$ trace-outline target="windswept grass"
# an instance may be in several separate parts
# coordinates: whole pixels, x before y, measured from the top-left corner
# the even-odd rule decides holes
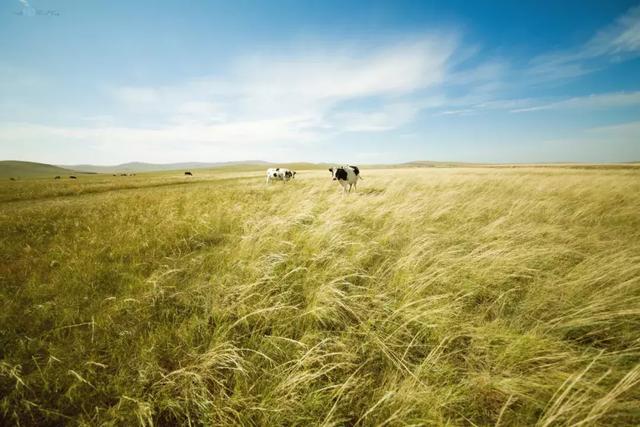
[[[92,176],[75,183],[42,181],[3,183],[0,192],[0,393],[0,423],[24,425],[438,425],[639,425],[640,417],[640,170],[580,170],[556,168],[470,169],[407,169],[363,171],[360,193],[343,196],[325,171],[302,171],[294,183],[265,185],[261,173],[208,172],[191,180],[163,173],[131,178]]]

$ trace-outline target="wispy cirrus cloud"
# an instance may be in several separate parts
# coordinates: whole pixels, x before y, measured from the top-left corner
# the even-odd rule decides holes
[[[429,34],[388,41],[369,48],[356,45],[334,49],[322,47],[280,55],[256,54],[238,57],[228,68],[213,75],[189,79],[174,84],[157,86],[120,86],[107,89],[114,111],[109,121],[85,121],[86,125],[67,127],[35,125],[28,123],[6,123],[0,127],[0,140],[25,141],[37,139],[66,143],[89,144],[98,149],[113,150],[115,146],[128,147],[147,147],[151,141],[157,152],[175,159],[177,146],[191,159],[196,152],[201,157],[212,157],[235,146],[238,154],[249,152],[273,154],[273,145],[302,144],[345,132],[377,132],[395,129],[411,121],[421,109],[432,105],[420,92],[440,86],[449,73],[449,63],[458,45],[457,33]]]
[[[432,105],[426,100],[410,102],[399,102],[389,103],[377,108],[360,111],[353,111],[337,112],[329,115],[327,121],[332,128],[345,132],[375,132],[391,130],[412,122],[420,111]]]
[[[464,108],[454,109],[448,109],[435,113],[438,115],[467,115],[478,114],[489,111],[507,111],[511,113],[522,113],[551,110],[571,111],[574,110],[590,110],[624,108],[640,106],[640,91],[632,92],[613,92],[594,94],[551,101],[534,98],[512,99],[501,99],[479,103],[471,104]]]
[[[594,94],[586,96],[576,97],[549,103],[540,104],[528,107],[512,109],[511,111],[516,113],[529,112],[544,110],[560,110],[583,109],[605,109],[636,106],[640,106],[640,92],[618,92],[612,93]]]
[[[287,135],[295,139],[318,137],[331,133],[360,131],[371,132],[393,129],[408,122],[422,109],[433,104],[424,99],[415,100],[415,93],[442,85],[447,77],[449,63],[458,45],[457,34],[425,35],[384,43],[371,50],[359,46],[334,50],[326,48],[290,53],[286,55],[253,55],[237,59],[223,75],[201,77],[175,85],[160,87],[120,87],[112,90],[113,97],[126,111],[163,116],[168,123],[217,124],[208,128],[212,140],[227,134],[221,130],[267,123],[273,124],[262,129],[260,137],[280,140]],[[278,125],[291,127],[294,123],[294,132],[287,132]],[[257,139],[251,131],[241,137]]]
[[[443,108],[434,114],[448,116],[462,116],[478,114],[489,111],[527,112],[532,111],[586,108],[614,108],[634,106],[638,104],[638,94],[619,92],[597,94],[561,100],[548,101],[544,97],[508,98],[509,92],[513,90],[521,90],[523,86],[540,87],[553,82],[571,80],[607,67],[613,62],[627,60],[640,56],[640,5],[630,9],[611,24],[598,31],[585,42],[575,47],[560,51],[545,52],[532,58],[524,68],[518,68],[514,64],[501,60],[489,61],[467,70],[457,71],[449,76],[452,83],[469,87],[462,96],[450,97],[443,103]]]
[[[596,71],[605,65],[601,62],[619,61],[640,55],[640,5],[631,8],[610,25],[600,30],[584,44],[568,50],[544,53],[532,59],[526,72],[527,77],[542,81],[559,80],[573,78]]]
[[[456,35],[428,35],[383,44],[369,49],[359,46],[334,50],[328,48],[306,49],[286,55],[253,55],[238,58],[222,75],[207,76],[164,87],[119,87],[112,90],[113,98],[129,111],[172,114],[178,105],[215,105],[236,117],[273,117],[304,112],[322,115],[343,103],[377,98],[373,102],[393,101],[420,90],[441,84],[447,75],[447,65],[457,46]]]
[[[625,14],[619,17],[616,22],[598,32],[582,49],[582,55],[590,57],[606,55],[612,56],[617,55],[636,55],[640,54],[640,5],[632,8]]]

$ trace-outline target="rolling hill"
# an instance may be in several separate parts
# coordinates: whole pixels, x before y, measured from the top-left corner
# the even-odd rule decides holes
[[[48,176],[65,175],[72,174],[77,172],[73,170],[52,165],[33,162],[6,160],[8,161],[0,161],[0,178],[6,178],[15,177],[13,178]]]

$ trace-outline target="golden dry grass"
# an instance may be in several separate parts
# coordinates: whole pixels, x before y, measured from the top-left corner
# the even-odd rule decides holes
[[[640,170],[622,170],[452,168],[364,170],[359,193],[343,196],[326,171],[300,171],[295,182],[266,186],[261,172],[201,172],[191,179],[173,174],[146,174],[133,177],[85,177],[77,182],[44,180],[4,183],[0,189],[0,422],[24,425],[482,425],[638,425],[640,419]]]

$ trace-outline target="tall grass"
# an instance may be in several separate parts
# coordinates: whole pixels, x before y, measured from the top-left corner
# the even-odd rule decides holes
[[[293,183],[265,185],[261,174],[210,173],[190,181],[167,174],[138,176],[124,184],[120,177],[92,177],[77,183],[38,181],[3,183],[0,219],[0,422],[21,425],[440,425],[636,425],[640,423],[640,178],[638,170],[529,169],[420,169],[364,171],[360,192],[345,196],[325,171],[302,171]]]

